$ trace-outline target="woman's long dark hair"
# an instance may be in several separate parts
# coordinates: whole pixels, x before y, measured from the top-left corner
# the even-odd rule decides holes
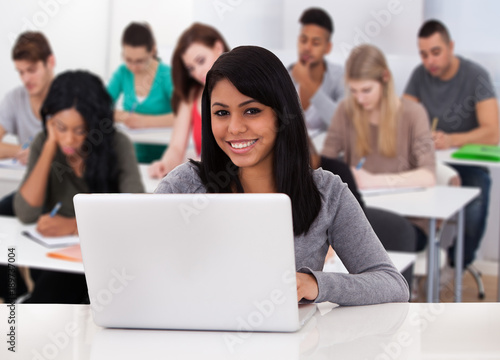
[[[53,81],[41,109],[44,130],[47,135],[46,121],[52,116],[61,111],[73,108],[82,116],[85,122],[87,134],[83,147],[80,151],[85,163],[84,178],[91,192],[118,192],[118,179],[117,156],[113,147],[115,132],[113,121],[113,107],[112,100],[100,78],[88,72],[82,71],[67,71],[57,76]]]
[[[201,161],[198,165],[200,177],[209,192],[233,192],[234,187],[239,193],[244,191],[238,177],[238,168],[217,144],[211,129],[211,92],[219,80],[227,79],[243,94],[254,99],[263,104],[272,108],[277,118],[277,131],[274,149],[274,173],[277,192],[286,194],[291,198],[294,228],[294,234],[299,235],[307,232],[320,210],[321,200],[319,192],[313,180],[309,152],[307,132],[297,93],[288,72],[279,59],[272,53],[264,48],[253,46],[242,46],[220,56],[208,73],[202,100],[202,142]]]

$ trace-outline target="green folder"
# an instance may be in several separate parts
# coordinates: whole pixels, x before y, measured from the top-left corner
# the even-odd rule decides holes
[[[469,144],[463,146],[458,150],[451,155],[453,158],[460,159],[471,160],[500,162],[500,147],[498,146],[487,145],[475,144]]]

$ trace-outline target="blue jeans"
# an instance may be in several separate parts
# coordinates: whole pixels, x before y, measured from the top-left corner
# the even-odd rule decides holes
[[[463,186],[479,187],[481,192],[465,209],[464,249],[463,260],[464,268],[474,261],[477,249],[479,248],[480,242],[484,234],[486,225],[486,221],[488,213],[491,182],[490,174],[487,168],[475,166],[450,165],[459,173]],[[450,264],[454,267],[454,261],[455,247],[453,244],[448,250]]]

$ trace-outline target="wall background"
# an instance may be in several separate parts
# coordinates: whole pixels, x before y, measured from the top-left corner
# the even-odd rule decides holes
[[[306,7],[319,6],[328,11],[334,19],[335,32],[333,37],[334,49],[328,57],[331,61],[343,64],[351,48],[360,43],[369,42],[379,47],[385,52],[396,81],[396,89],[401,94],[412,69],[419,63],[416,45],[416,34],[422,22],[430,18],[440,19],[447,25],[456,44],[456,52],[475,60],[485,66],[489,71],[500,95],[500,88],[500,2],[493,0],[355,0],[347,2],[340,0],[142,0],[21,0],[2,3],[0,14],[0,68],[2,72],[0,84],[0,99],[10,89],[21,84],[11,60],[11,48],[18,34],[28,29],[43,31],[50,41],[57,60],[56,73],[69,69],[86,69],[99,75],[107,82],[112,73],[121,62],[120,38],[123,29],[130,21],[148,21],[154,30],[159,49],[159,56],[168,64],[179,34],[194,21],[208,23],[218,28],[225,37],[231,47],[248,44],[264,46],[275,52],[286,66],[296,60],[296,40],[299,29],[298,17]],[[479,252],[481,257],[498,259],[499,225],[499,204],[492,204],[486,237]],[[500,173],[493,173],[494,185],[492,199],[500,199]]]

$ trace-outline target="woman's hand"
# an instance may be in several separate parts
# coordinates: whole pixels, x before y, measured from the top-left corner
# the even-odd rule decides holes
[[[163,178],[167,173],[166,165],[160,160],[158,161],[154,161],[148,168],[148,173],[151,178],[155,178],[160,179],[158,178]]]
[[[55,145],[57,146],[57,137],[54,120],[53,119],[49,119],[46,123],[47,135],[46,144]]]
[[[123,120],[123,122],[128,128],[133,129],[142,128],[146,127],[144,120],[141,116],[141,115],[134,113],[129,113],[127,117]]]
[[[297,293],[299,302],[302,299],[313,301],[317,298],[319,292],[318,285],[316,279],[313,275],[301,273],[296,273]]]
[[[364,189],[369,188],[375,186],[377,182],[375,178],[375,175],[370,172],[367,171],[362,168],[358,170],[354,167],[351,167],[351,170],[354,177],[357,185],[359,189]],[[389,186],[389,184],[386,185]]]
[[[20,164],[25,165],[27,164],[30,150],[29,146],[28,148],[21,150],[15,155],[15,158]]]
[[[46,214],[39,217],[37,225],[37,231],[44,236],[64,236],[77,234],[76,218],[69,218],[58,215],[51,217],[50,214]]]

